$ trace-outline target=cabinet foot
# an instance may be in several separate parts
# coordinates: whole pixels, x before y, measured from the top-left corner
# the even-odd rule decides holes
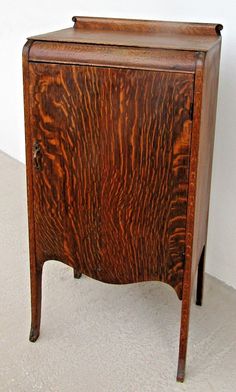
[[[176,381],[183,383],[184,382],[185,372],[185,362],[180,360],[179,361],[177,374]]]
[[[202,304],[203,293],[204,285],[204,280],[205,254],[205,246],[204,246],[200,259],[198,266],[197,283],[196,301],[196,305],[201,306]]]
[[[184,382],[185,374],[186,361],[187,351],[188,333],[188,329],[189,327],[188,323],[188,319],[186,324],[184,320],[183,322],[183,316],[182,314],[181,327],[180,334],[179,353],[178,367],[176,380],[179,382]],[[189,315],[186,317],[189,318]]]
[[[80,279],[82,275],[82,273],[74,269],[74,278],[76,279]]]
[[[179,382],[184,382],[187,352],[188,337],[189,327],[190,312],[191,296],[190,277],[191,270],[190,269],[189,262],[186,266],[185,274],[186,274],[183,286],[183,296],[182,300],[181,319],[180,331],[179,350],[178,367],[176,380]]]
[[[42,282],[42,266],[35,265],[31,265],[30,278],[31,276],[31,328],[30,332],[29,339],[31,342],[35,342],[39,336],[40,332],[41,310],[41,304]]]
[[[30,342],[34,342],[38,339],[39,335],[39,328],[35,329],[32,325],[31,328],[29,338]]]

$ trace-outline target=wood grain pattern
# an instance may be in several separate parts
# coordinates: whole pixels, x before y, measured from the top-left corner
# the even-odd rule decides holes
[[[196,56],[195,52],[188,52],[176,50],[154,49],[145,48],[115,47],[109,47],[102,45],[90,45],[71,43],[56,42],[34,41],[30,49],[29,56],[29,60],[35,62],[43,62],[86,65],[107,66],[111,67],[135,69],[156,70],[166,70],[176,72],[176,71],[185,73],[188,72],[195,73]]]
[[[116,283],[128,283],[146,280],[160,280],[171,285],[181,299],[186,227],[186,220],[191,127],[190,110],[193,88],[193,75],[110,69],[42,64],[30,64],[31,82],[31,102],[35,101],[31,114],[34,139],[39,141],[42,152],[43,171],[34,173],[34,202],[38,258],[42,261],[48,259],[58,259],[67,263],[83,273],[105,282]]]
[[[111,46],[124,46],[133,47],[154,48],[171,49],[193,51],[207,51],[219,41],[222,25],[218,24],[196,23],[190,23],[154,21],[149,21],[107,18],[73,17],[74,24],[74,28],[69,28],[45,34],[30,37],[31,39],[39,41],[62,42],[72,43],[91,44]]]
[[[144,20],[117,18],[94,17],[82,16],[75,16],[71,18],[73,20],[75,29],[92,31],[90,30],[120,31],[142,33],[148,33],[152,32],[161,33],[171,33],[176,35],[183,34],[192,36],[197,35],[206,36],[213,35],[220,35],[220,32],[223,28],[221,24],[205,23],[182,22],[170,21]]]
[[[24,106],[25,128],[26,158],[27,186],[28,219],[29,241],[30,267],[30,277],[31,299],[31,318],[30,339],[33,343],[37,340],[40,330],[41,308],[42,271],[42,265],[37,261],[35,242],[35,223],[33,199],[33,181],[32,158],[32,147],[31,126],[30,101],[29,90],[30,84],[29,61],[29,51],[33,41],[29,41],[24,46],[22,55],[23,61],[23,71],[24,93]]]
[[[220,43],[207,53],[204,64],[204,71],[202,91],[202,104],[201,117],[198,122],[199,130],[199,148],[197,174],[196,193],[195,222],[194,220],[194,238],[192,258],[192,281],[194,281],[200,258],[203,249],[206,244],[207,240],[208,217],[210,193],[213,151],[215,128],[216,111],[220,56],[221,46]]]
[[[177,375],[177,381],[184,382],[187,351],[187,347],[190,315],[191,297],[192,288],[193,286],[191,278],[192,270],[192,252],[193,248],[194,232],[195,207],[196,203],[196,192],[197,174],[198,162],[200,123],[201,118],[202,96],[203,75],[204,67],[204,61],[205,53],[199,53],[196,66],[194,97],[193,127],[192,132],[190,166],[189,180],[188,197],[187,222],[186,233],[186,252],[185,265],[183,279],[183,296],[181,314],[180,339],[179,344],[179,355]]]
[[[220,36],[216,35],[201,35],[197,36],[181,35],[176,35],[172,32],[167,34],[151,33],[139,33],[139,34],[131,32],[127,33],[122,31],[113,31],[115,32],[107,31],[81,31],[78,29],[69,28],[57,31],[41,35],[30,37],[30,39],[40,41],[61,42],[65,42],[85,44],[91,44],[111,46],[118,46],[137,47],[175,50],[198,51],[206,52],[220,40]]]
[[[198,269],[197,304],[202,304],[205,256],[205,250],[207,237],[208,214],[210,190],[212,158],[213,151],[217,96],[220,50],[220,41],[217,46],[211,49],[207,54],[199,53],[196,68],[194,99],[194,110],[192,140],[189,182],[188,210],[187,223],[186,248],[186,258],[183,287],[183,297],[180,336],[179,357],[177,380],[183,382],[185,373],[186,358],[191,299],[196,273]]]

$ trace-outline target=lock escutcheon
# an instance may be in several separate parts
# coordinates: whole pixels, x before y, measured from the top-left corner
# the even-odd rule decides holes
[[[42,170],[41,159],[41,149],[38,141],[36,140],[33,144],[33,161],[35,169],[39,171],[40,170]]]

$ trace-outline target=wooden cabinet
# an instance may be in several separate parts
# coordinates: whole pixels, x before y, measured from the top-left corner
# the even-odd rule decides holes
[[[23,54],[28,201],[31,279],[32,321],[30,340],[35,341],[39,335],[40,321],[42,268],[45,261],[52,259],[62,261],[73,268],[75,277],[80,277],[81,273],[104,282],[121,284],[155,280],[171,285],[182,302],[178,380],[184,379],[190,304],[195,275],[198,269],[197,304],[201,305],[202,295],[210,184],[221,38],[222,25],[77,17],[73,17],[75,27],[30,38],[24,47]]]

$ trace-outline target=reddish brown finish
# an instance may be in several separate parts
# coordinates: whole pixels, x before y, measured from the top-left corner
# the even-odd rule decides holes
[[[194,287],[194,282],[197,269],[198,271],[197,298],[197,304],[202,304],[203,282],[204,278],[205,250],[207,239],[207,231],[212,162],[214,140],[215,120],[219,69],[220,51],[220,45],[217,45],[204,55],[200,53],[197,63],[195,79],[194,106],[194,120],[192,138],[192,147],[189,184],[189,197],[188,222],[186,242],[186,263],[183,292],[182,317],[180,335],[179,362],[177,381],[183,381],[184,377],[187,347],[188,329],[192,288]]]
[[[154,49],[144,48],[114,47],[109,47],[102,45],[90,45],[70,43],[54,42],[34,41],[30,49],[29,56],[29,60],[35,62],[43,62],[83,65],[106,66],[120,68],[155,70],[162,70],[194,73],[195,71],[196,56],[195,52],[187,52],[176,50]]]
[[[75,279],[82,273],[105,282],[121,284],[149,280],[160,280],[172,286],[182,301],[179,359],[177,381],[184,381],[191,297],[196,272],[198,268],[197,304],[201,304],[202,298],[211,170],[221,38],[220,33],[221,25],[168,22],[116,20],[74,17],[75,28],[35,37],[25,45],[23,56],[24,78],[27,168],[31,277],[32,323],[30,339],[35,342],[39,334],[40,320],[42,266],[47,259],[57,259],[73,267]]]
[[[82,16],[74,16],[72,19],[75,29],[79,29],[80,32],[84,30],[87,31],[120,31],[140,33],[147,33],[170,34],[179,35],[181,34],[191,36],[211,36],[220,35],[220,32],[223,28],[221,24],[203,23],[182,22],[170,21],[143,20],[115,18],[101,18]]]
[[[192,263],[192,280],[194,280],[198,266],[198,262],[200,258],[203,248],[207,240],[207,234],[208,216],[211,176],[213,150],[214,142],[215,118],[217,99],[217,91],[219,71],[220,55],[220,45],[217,45],[208,52],[205,57],[202,65],[203,71],[202,99],[201,112],[201,116],[197,122],[199,129],[199,151],[197,175],[196,194],[195,220],[194,225],[194,237]]]
[[[221,40],[220,35],[220,31],[223,27],[219,24],[185,23],[178,22],[142,21],[122,19],[92,18],[74,17],[73,20],[76,21],[74,28],[71,28],[31,37],[29,38],[38,41],[62,42],[94,44],[117,46],[139,47],[146,48],[172,49],[194,51],[207,51]]]
[[[128,283],[149,280],[159,280],[171,284],[180,298],[182,297],[183,255],[185,247],[188,179],[191,128],[190,107],[193,97],[193,78],[191,74],[152,72],[45,64],[30,64],[30,75],[31,81],[30,94],[31,102],[37,103],[32,107],[31,116],[32,138],[38,141],[42,152],[42,171],[34,171],[34,209],[35,213],[37,258],[42,262],[48,259],[61,259],[87,275],[108,283]]]
[[[28,54],[32,41],[29,40],[25,45],[23,49],[23,57],[24,97],[25,119],[25,129],[26,151],[27,184],[28,208],[29,245],[30,259],[31,304],[31,318],[30,341],[35,342],[39,335],[41,312],[41,297],[42,275],[42,269],[36,258],[35,241],[35,227],[33,203],[33,189],[32,166],[32,139],[30,133],[30,117],[29,80],[29,71]]]
[[[181,324],[180,331],[179,354],[177,381],[184,382],[186,359],[190,312],[192,283],[191,279],[192,267],[192,253],[194,237],[194,222],[195,214],[196,192],[196,185],[198,161],[199,143],[199,135],[201,115],[202,94],[203,72],[203,68],[204,54],[200,53],[196,63],[194,99],[193,127],[192,134],[191,152],[189,181],[188,198],[187,224],[185,264],[185,268],[183,282],[183,297],[182,301]]]

